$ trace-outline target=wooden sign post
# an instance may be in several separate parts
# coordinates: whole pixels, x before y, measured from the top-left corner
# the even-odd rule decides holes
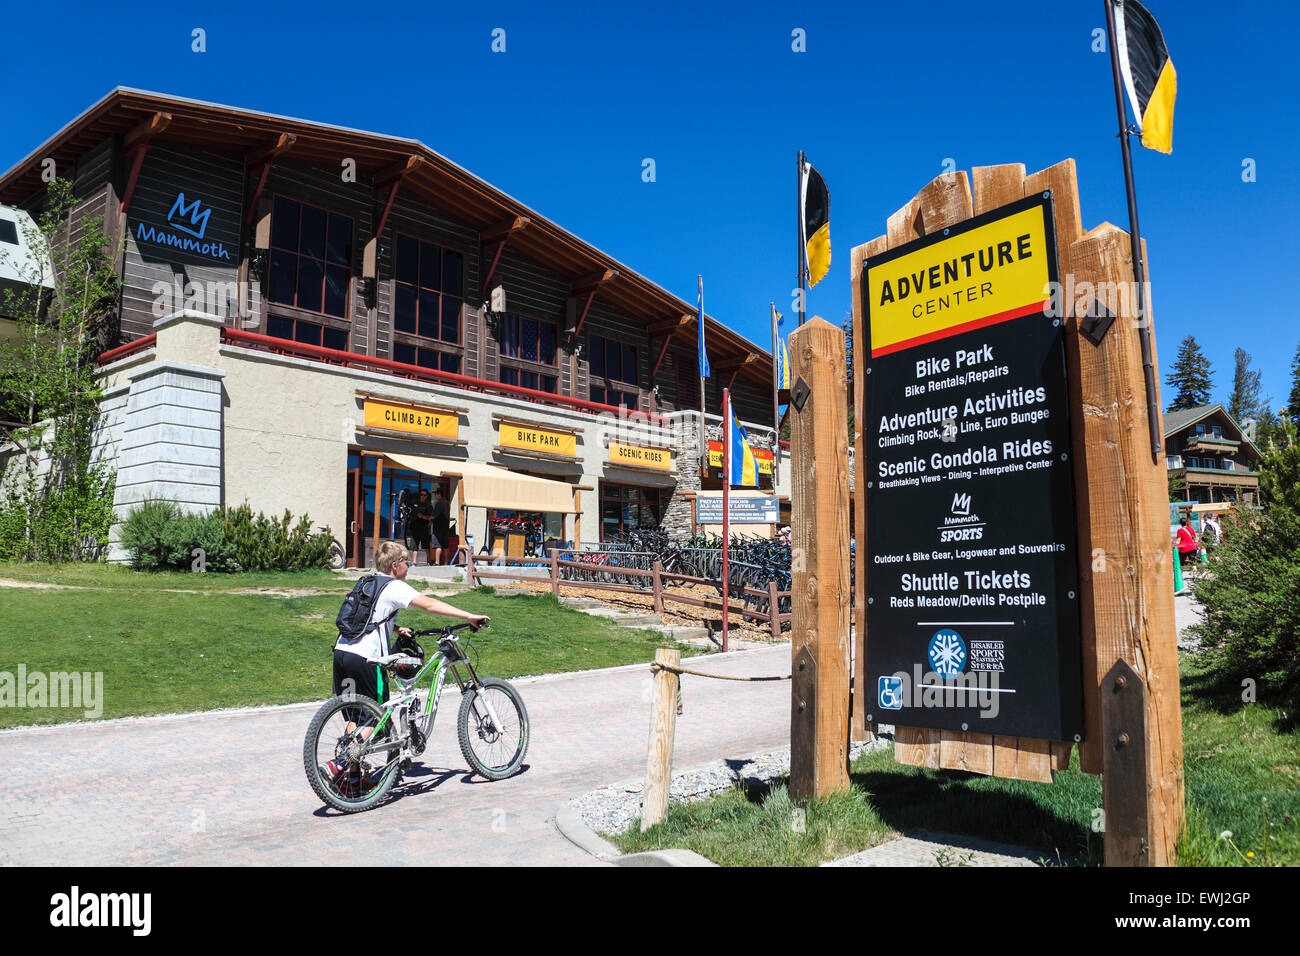
[[[963,222],[1031,197],[1050,199],[1060,288],[1042,291],[1064,323],[1066,380],[1074,488],[1083,713],[1079,749],[1081,770],[1103,775],[1107,865],[1171,865],[1183,820],[1182,742],[1164,466],[1151,460],[1140,346],[1134,318],[1133,274],[1128,235],[1108,223],[1083,233],[1073,160],[1027,176],[1022,165],[991,166],[940,175],[889,219],[886,234],[852,250],[855,369],[864,370],[871,346],[862,333],[867,308],[860,289],[864,262],[922,237],[953,231]],[[895,757],[901,763],[1050,782],[1053,770],[1067,769],[1073,742],[978,734],[972,725],[961,729],[895,728]],[[866,614],[868,575],[885,573],[871,566],[867,518],[867,486],[881,453],[862,439],[872,418],[887,410],[867,408],[864,387],[856,387],[857,456],[855,481],[857,646],[853,733],[858,738],[871,731],[866,716],[888,723],[866,679],[870,640]],[[825,460],[795,446],[792,471],[796,490],[805,463]]]
[[[809,800],[848,789],[848,733],[850,616],[847,411],[844,399],[846,370],[843,332],[816,316],[792,333],[789,348],[792,365],[791,415],[792,505],[792,700],[790,795],[793,800]]]

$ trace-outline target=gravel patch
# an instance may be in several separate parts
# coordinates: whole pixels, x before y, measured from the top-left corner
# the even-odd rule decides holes
[[[743,780],[747,787],[766,783],[788,774],[790,750],[786,747],[744,758],[720,760],[697,768],[674,774],[670,786],[670,802],[691,802],[734,788]],[[567,803],[577,810],[585,824],[597,833],[616,834],[624,832],[641,813],[643,780],[608,785],[572,799]],[[852,742],[849,755],[850,763],[863,753],[887,745],[892,739],[892,735],[878,736],[872,742]]]

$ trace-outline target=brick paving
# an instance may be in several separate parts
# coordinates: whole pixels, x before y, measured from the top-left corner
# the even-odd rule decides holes
[[[564,839],[553,826],[554,811],[567,799],[604,784],[643,775],[649,722],[649,668],[638,667],[518,680],[533,729],[525,772],[506,781],[490,782],[471,775],[456,744],[454,722],[459,700],[454,688],[444,694],[430,744],[389,800],[370,812],[345,816],[321,805],[304,777],[301,753],[306,726],[318,704],[93,723],[0,732],[6,771],[0,782],[0,865],[307,865],[362,861],[374,864],[601,865]],[[675,766],[690,767],[721,758],[740,757],[789,743],[789,684],[784,681],[750,683],[712,680],[683,676],[683,714],[677,721]],[[736,675],[789,674],[790,648],[784,645],[694,660],[697,669]]]

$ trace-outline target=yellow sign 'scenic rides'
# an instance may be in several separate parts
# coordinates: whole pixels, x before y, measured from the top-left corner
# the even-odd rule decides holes
[[[1049,297],[1049,253],[1042,207],[1032,207],[874,265],[867,262],[871,356],[883,355],[1040,311]]]
[[[548,453],[572,457],[576,456],[576,435],[571,433],[554,432],[538,428],[532,428],[502,421],[499,427],[500,446],[507,448],[517,448],[523,450]]]
[[[363,406],[363,427],[405,432],[417,435],[452,440],[458,439],[459,417],[457,413],[448,410],[401,405],[366,399]]]
[[[663,470],[671,470],[671,450],[667,448],[659,448],[611,443],[609,447],[609,461],[614,464],[626,464]]]

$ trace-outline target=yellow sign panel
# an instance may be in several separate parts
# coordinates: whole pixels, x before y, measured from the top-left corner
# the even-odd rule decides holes
[[[873,266],[868,260],[867,277],[872,357],[889,353],[1040,311],[1049,297],[1049,254],[1043,208],[1037,205]]]
[[[363,406],[363,422],[365,427],[398,431],[435,438],[454,440],[458,438],[459,417],[456,413],[440,409],[413,407],[366,399]]]
[[[758,468],[758,473],[769,475],[773,473],[773,455],[770,450],[758,449],[751,449],[754,454]],[[723,460],[722,445],[720,441],[709,441],[709,467],[722,468]]]
[[[502,421],[499,427],[500,443],[502,447],[544,452],[571,457],[576,456],[576,435],[556,432],[509,423]]]
[[[611,443],[609,447],[609,461],[614,464],[626,464],[663,470],[671,470],[671,450],[666,448],[657,448]]]

